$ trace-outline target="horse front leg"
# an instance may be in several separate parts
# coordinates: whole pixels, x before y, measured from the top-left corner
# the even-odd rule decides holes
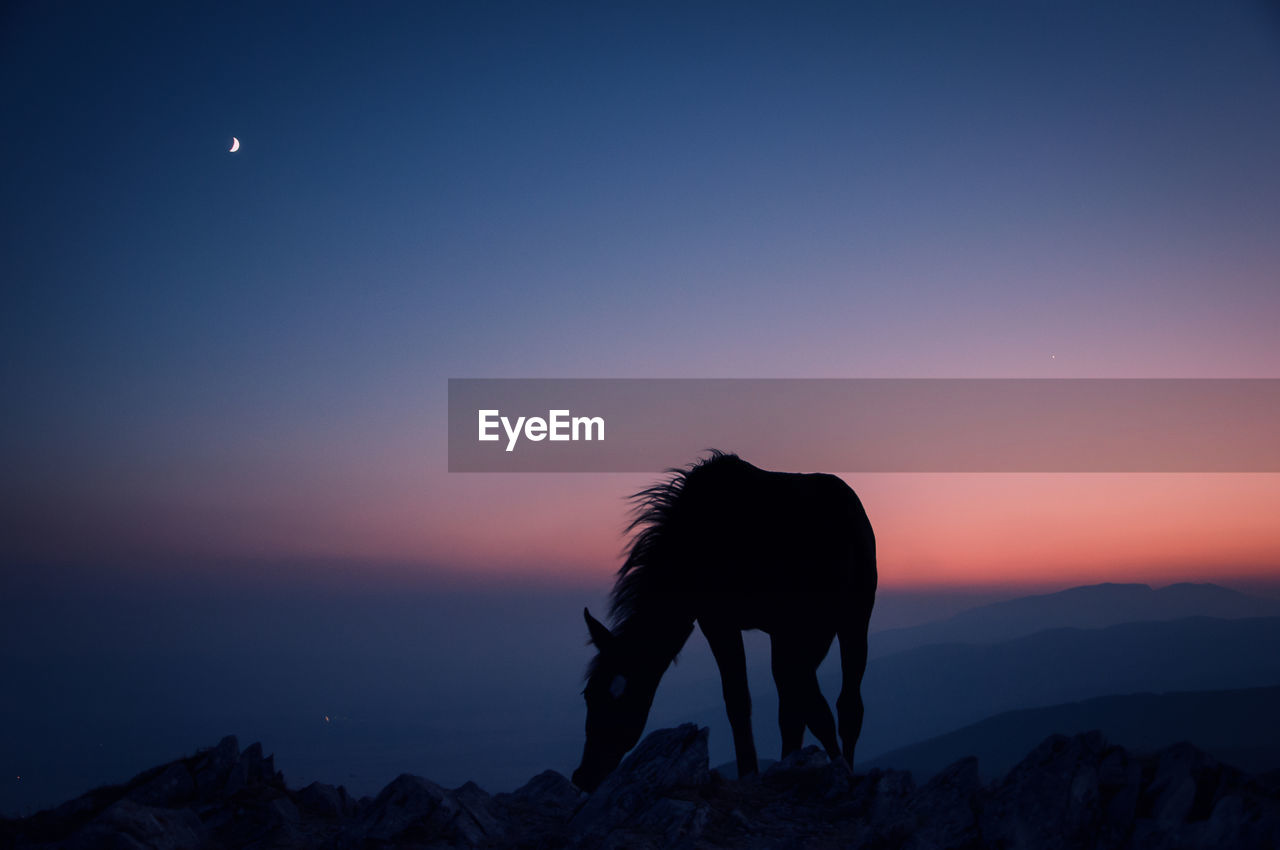
[[[751,701],[747,676],[744,646],[741,631],[735,627],[714,624],[700,623],[721,673],[723,696],[734,739],[739,778],[758,772],[758,762],[751,721]]]

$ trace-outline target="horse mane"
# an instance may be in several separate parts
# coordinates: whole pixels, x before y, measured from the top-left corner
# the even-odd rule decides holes
[[[696,474],[733,465],[748,465],[735,454],[709,448],[709,456],[683,467],[674,467],[666,470],[670,477],[632,495],[627,499],[632,503],[632,519],[624,533],[635,532],[625,550],[626,555],[610,595],[609,625],[616,635],[626,633],[633,622],[632,618],[650,595],[670,578],[670,559],[662,556],[672,537],[679,532],[679,517],[682,511],[682,495],[690,479]],[[597,654],[589,663],[584,678],[589,681],[599,669],[601,656]]]
[[[663,550],[678,523],[682,502],[681,497],[691,477],[728,466],[745,463],[736,454],[709,449],[710,455],[683,467],[675,467],[665,470],[671,477],[631,495],[628,500],[633,503],[633,517],[625,533],[635,532],[626,551],[628,555],[620,568],[611,594],[610,621],[614,628],[625,631],[629,621],[653,586],[667,577]]]

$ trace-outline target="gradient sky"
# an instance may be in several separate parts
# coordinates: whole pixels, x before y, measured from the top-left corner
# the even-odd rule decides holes
[[[445,472],[445,387],[450,377],[1280,377],[1280,12],[1258,3],[1105,3],[721,5],[457,3],[336,11],[313,4],[29,4],[0,12],[0,139],[6,164],[0,225],[4,568],[107,563],[170,570],[270,560],[353,564],[401,582],[451,572],[607,583],[616,564],[627,494],[650,479],[623,475],[450,475]],[[1275,577],[1280,570],[1280,476],[875,476],[850,478],[877,526],[886,586]]]

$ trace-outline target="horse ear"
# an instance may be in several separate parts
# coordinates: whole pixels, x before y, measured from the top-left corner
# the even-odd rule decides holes
[[[588,609],[584,607],[584,616],[590,635],[592,643],[599,649],[604,649],[613,641],[614,636],[604,624],[597,620],[590,614]]]

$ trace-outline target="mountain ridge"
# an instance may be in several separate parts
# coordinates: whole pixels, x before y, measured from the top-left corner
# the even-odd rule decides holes
[[[866,717],[858,746],[861,757],[870,759],[1008,711],[1055,705],[1116,694],[1224,690],[1272,686],[1280,682],[1280,617],[1225,619],[1191,617],[1180,620],[1124,623],[1102,629],[1061,628],[1048,630],[992,645],[946,644],[919,647],[869,662],[862,688]],[[753,724],[759,744],[776,745],[776,696],[771,693],[771,678],[756,665],[749,674],[753,690]],[[722,703],[708,703],[693,711],[673,704],[679,694],[662,694],[663,706],[651,719],[661,725],[692,719],[713,727],[729,741]],[[829,659],[818,675],[823,692],[830,702],[841,692],[840,668]]]
[[[981,775],[987,780],[1008,771],[1028,747],[1049,733],[1075,734],[1097,728],[1113,743],[1141,753],[1186,741],[1219,759],[1255,773],[1280,769],[1280,730],[1272,720],[1280,714],[1280,685],[1271,687],[1226,690],[1108,695],[1064,704],[1004,712],[944,734],[878,756],[859,766],[910,770],[919,782],[930,778],[958,758],[971,755],[978,758]]]
[[[876,631],[870,637],[869,653],[873,659],[915,647],[937,643],[965,643],[988,644],[1023,636],[1043,630],[1057,627],[1102,628],[1129,622],[1165,621],[1197,616],[1233,619],[1280,615],[1280,600],[1246,593],[1211,583],[1180,582],[1157,588],[1141,583],[1104,583],[1077,586],[1049,593],[1022,596],[970,608],[946,618],[914,626]]]

